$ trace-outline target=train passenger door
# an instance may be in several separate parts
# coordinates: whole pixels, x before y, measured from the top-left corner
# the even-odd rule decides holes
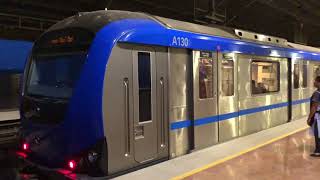
[[[217,59],[216,52],[208,51],[193,51],[193,106],[194,112],[193,116],[194,132],[194,149],[200,149],[218,143],[218,132],[217,99]]]
[[[229,140],[238,136],[239,134],[239,125],[238,112],[239,108],[238,103],[239,99],[238,98],[238,90],[237,83],[238,85],[237,75],[238,77],[237,68],[237,55],[234,53],[218,53],[218,66],[219,72],[218,70],[219,76],[218,74],[219,80],[218,82],[219,86],[219,108],[219,142],[223,142]]]
[[[164,157],[168,155],[167,129],[168,125],[167,114],[167,72],[167,55],[164,48],[139,47],[133,50],[133,125],[133,138],[134,158],[138,163],[142,163],[154,160],[160,157]]]
[[[168,158],[168,141],[167,80],[167,68],[168,58],[167,49],[162,47],[149,47],[126,44],[118,44],[113,49],[107,67],[105,77],[103,101],[104,131],[106,137],[108,148],[107,156],[108,166],[108,173],[112,174],[126,170],[153,161]]]
[[[302,118],[301,108],[301,104],[294,104],[294,102],[296,102],[302,99],[302,95],[301,78],[301,66],[302,60],[298,58],[295,58],[291,59],[291,67],[292,83],[291,102],[292,100],[291,110],[292,114],[291,115],[291,120],[296,120],[300,118]]]

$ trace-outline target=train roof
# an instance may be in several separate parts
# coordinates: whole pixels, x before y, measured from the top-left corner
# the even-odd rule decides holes
[[[287,40],[282,38],[266,35],[256,33],[248,31],[222,26],[214,25],[206,26],[198,24],[171,19],[157,16],[155,16],[156,19],[163,23],[169,28],[180,30],[197,33],[228,38],[242,40],[252,42],[261,43],[285,47],[287,46]]]
[[[226,27],[220,26],[214,25],[216,26],[206,26],[177,20],[167,18],[156,16],[154,16],[156,20],[157,20],[163,24],[168,28],[180,30],[197,33],[210,35],[223,37],[237,39],[239,38],[233,33],[233,29]]]
[[[92,32],[97,32],[101,29],[108,24],[112,22],[121,20],[126,19],[147,19],[154,20],[154,18],[153,17],[149,15],[144,13],[134,12],[115,10],[99,10],[101,11],[86,12],[82,12],[58,22],[47,30],[48,31],[52,31],[65,28],[73,28],[71,27],[83,28],[91,31]]]
[[[252,32],[221,26],[216,25],[206,26],[198,24],[171,19],[139,12],[134,12],[115,10],[100,10],[100,11],[77,13],[79,14],[68,18],[64,20],[59,22],[50,28],[48,31],[51,31],[68,27],[81,27],[89,30],[93,32],[97,32],[106,25],[112,22],[121,20],[126,19],[147,19],[159,22],[159,23],[167,28],[185,31],[190,32],[203,34],[228,38],[235,39],[243,40],[261,43],[261,42],[280,46],[287,46],[287,40],[277,37],[264,35]],[[267,38],[270,41],[266,41]]]
[[[288,46],[293,48],[296,49],[300,49],[306,51],[315,52],[320,53],[320,48],[313,47],[299,44],[288,42]]]
[[[220,26],[207,26],[186,22],[161,17],[139,12],[133,12],[114,10],[102,10],[99,11],[79,13],[76,15],[59,22],[51,27],[47,32],[65,28],[73,28],[71,27],[83,28],[95,33],[99,32],[102,29],[107,25],[113,22],[130,19],[140,19],[148,20],[153,22],[164,29],[173,30],[176,34],[183,32],[189,33],[193,33],[199,36],[205,36],[200,38],[211,39],[206,36],[221,38],[224,38],[229,42],[227,43],[242,45],[244,44],[248,46],[255,46],[254,48],[274,47],[275,49],[284,50],[280,48],[293,49],[300,50],[309,52],[313,55],[320,53],[320,48],[311,47],[288,42],[286,39],[281,38],[247,31],[238,29],[231,28]],[[320,60],[320,56],[314,59]],[[145,35],[148,30],[144,30]],[[126,26],[126,24],[122,24],[122,26]],[[308,58],[310,56],[305,56]],[[131,38],[127,38],[127,40]],[[218,39],[223,40],[225,39]]]

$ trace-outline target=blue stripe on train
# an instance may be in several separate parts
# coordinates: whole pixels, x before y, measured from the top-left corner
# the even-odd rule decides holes
[[[283,102],[285,103],[280,103],[266,106],[248,109],[237,111],[239,112],[234,112],[225,114],[208,117],[199,119],[196,119],[193,123],[194,126],[199,126],[207,124],[225,120],[233,118],[240,116],[246,115],[273,109],[284,107],[288,106],[289,103],[287,102]],[[190,120],[187,120],[183,121],[175,122],[171,123],[171,130],[174,130],[183,128],[187,127],[192,126],[192,121]],[[294,101],[292,101],[292,105],[295,105],[309,102],[310,100],[308,97],[307,99],[303,99]]]
[[[308,99],[303,99],[294,101],[293,100],[292,105],[295,105],[309,102],[310,100],[310,98],[306,98]]]
[[[184,120],[186,121],[182,121],[171,123],[171,130],[179,129],[191,126],[191,122],[192,124],[191,120]]]

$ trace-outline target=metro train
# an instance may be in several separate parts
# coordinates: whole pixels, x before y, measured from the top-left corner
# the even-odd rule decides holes
[[[80,13],[55,24],[40,37],[34,44],[31,55],[26,65],[21,96],[21,112],[22,122],[20,155],[29,163],[55,171],[83,176],[101,176],[112,177],[170,159],[232,139],[296,120],[308,115],[308,98],[314,90],[313,83],[314,77],[320,75],[320,49],[288,42],[284,39],[226,27],[212,27],[194,24],[136,12],[108,10]]]

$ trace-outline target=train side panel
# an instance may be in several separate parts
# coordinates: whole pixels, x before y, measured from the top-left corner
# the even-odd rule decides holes
[[[217,93],[217,101],[215,106],[218,110],[207,108],[209,115],[199,118],[195,116],[195,109],[203,109],[195,103],[195,93],[199,95],[199,90],[195,92],[195,86],[199,87],[198,75],[195,79],[195,70],[197,59],[194,53],[199,51],[191,51],[186,49],[170,48],[166,52],[165,48],[131,45],[122,43],[114,47],[106,70],[103,102],[104,102],[104,127],[108,145],[108,169],[111,174],[141,166],[149,161],[140,161],[136,154],[141,151],[136,143],[143,130],[136,121],[139,112],[136,91],[137,87],[135,74],[138,72],[135,64],[137,60],[134,53],[140,52],[151,52],[152,57],[156,60],[152,66],[155,72],[153,81],[157,83],[160,77],[164,77],[166,85],[162,92],[160,83],[154,87],[156,95],[153,102],[155,119],[162,119],[154,125],[155,137],[157,144],[167,138],[166,150],[159,149],[150,154],[151,162],[166,157],[173,158],[218,143],[224,142],[236,137],[250,134],[288,122],[289,99],[288,92],[288,59],[282,58],[256,56],[230,53],[226,54],[219,53],[213,58],[213,62],[217,64],[213,65],[214,75],[218,77],[216,83],[209,84]],[[253,94],[253,79],[259,83],[271,81],[277,81],[277,89],[273,92]],[[312,91],[312,77],[312,73],[308,70],[308,86],[304,95],[297,99],[309,96]],[[292,107],[299,107],[299,112],[294,112],[300,117],[308,113],[307,104],[299,104]],[[197,138],[207,145],[197,147]],[[263,77],[254,77],[253,71],[259,72]],[[217,128],[208,128],[201,131],[195,131],[201,127],[213,127]],[[308,69],[314,66],[315,62],[308,62]],[[272,90],[271,84],[265,83],[264,86]],[[149,156],[148,153],[141,153],[139,157]],[[145,151],[154,151],[146,146]],[[217,139],[214,143],[210,142],[213,139]],[[129,91],[125,92],[127,87]]]
[[[239,109],[238,102],[239,97],[238,92],[238,78],[240,78],[238,71],[238,63],[239,63],[237,54],[231,53],[218,53],[218,79],[219,77],[218,83],[219,91],[218,95],[219,95],[218,101],[219,115],[219,143],[224,142],[239,136],[239,119],[238,114]],[[223,114],[232,114],[232,119],[227,116],[223,116]]]
[[[288,121],[288,109],[285,103],[287,103],[288,99],[287,86],[287,59],[276,58],[266,57],[260,57],[244,55],[240,55],[239,58],[238,70],[239,76],[239,109],[240,113],[239,122],[239,135],[241,136],[249,134],[263,130],[277,125],[282,124]],[[279,73],[278,81],[280,81],[280,86],[278,92],[274,92],[257,94],[252,94],[252,64],[254,61],[263,62],[270,62],[279,63]],[[262,108],[268,106],[267,111]],[[279,113],[283,116],[278,116]],[[280,105],[278,106],[272,106],[274,105]],[[260,109],[256,107],[262,107]],[[252,109],[249,111],[245,110]]]
[[[169,56],[169,106],[169,120],[171,125],[170,138],[170,156],[173,157],[180,156],[189,152],[191,144],[190,134],[192,130],[188,125],[191,121],[191,112],[193,111],[192,107],[191,96],[192,91],[190,91],[192,85],[190,80],[191,76],[190,57],[188,53],[188,50],[184,49],[170,48],[168,56]],[[187,124],[185,126],[182,124]]]

